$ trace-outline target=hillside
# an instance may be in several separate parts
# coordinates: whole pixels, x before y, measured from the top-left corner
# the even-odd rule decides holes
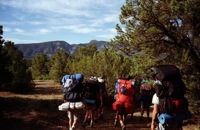
[[[39,54],[44,53],[49,57],[50,57],[57,52],[61,50],[67,50],[65,51],[69,54],[73,54],[79,49],[77,48],[82,46],[84,47],[88,45],[88,44],[92,44],[92,43],[96,45],[99,51],[105,48],[109,48],[109,45],[104,41],[100,41],[92,40],[88,43],[72,44],[70,44],[64,41],[51,41],[39,43],[20,44],[15,44],[16,47],[23,52],[25,58],[28,59],[34,58],[37,55],[41,55]]]

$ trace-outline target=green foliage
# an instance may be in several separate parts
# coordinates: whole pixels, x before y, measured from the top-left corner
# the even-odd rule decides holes
[[[28,69],[26,62],[23,58],[23,53],[15,47],[13,42],[9,41],[6,41],[6,42],[3,40],[1,35],[3,34],[3,26],[0,26],[0,67],[0,88],[3,89],[14,91],[23,91],[29,89],[31,86],[32,88],[31,79],[32,81],[31,73]]]
[[[7,65],[11,64],[11,59],[9,55],[6,54],[8,53],[6,49],[5,51],[4,45],[5,41],[2,37],[3,33],[3,26],[0,26],[0,88],[2,88],[7,87],[10,83],[11,81],[12,83],[12,78],[13,78],[12,74],[9,70],[9,66]]]
[[[68,66],[66,66],[68,61],[69,55],[65,52],[67,51],[62,50],[60,51],[53,55],[53,56],[50,61],[48,65],[49,65],[49,74],[50,78],[57,82],[59,82],[62,77],[63,76],[69,72],[68,70]]]
[[[49,74],[48,65],[47,67],[48,60],[46,54],[41,54],[37,56],[32,60],[32,69],[31,67],[32,71],[32,75],[34,79],[48,79],[48,72]]]
[[[140,1],[130,0],[126,0],[126,4],[121,7],[120,21],[122,27],[117,23],[116,28],[118,34],[109,44],[118,50],[123,54],[133,57],[133,65],[131,73],[136,76],[148,77],[148,71],[151,66],[161,64],[174,64],[180,68],[183,75],[183,78],[187,86],[192,93],[198,88],[200,83],[199,80],[191,80],[191,77],[194,77],[194,79],[198,79],[200,76],[200,55],[199,44],[200,22],[200,18],[197,12],[200,12],[200,8],[198,8],[200,4],[200,0],[190,0],[178,1],[176,0],[162,1],[142,0]],[[191,102],[196,102],[200,99],[193,98]],[[200,91],[195,91],[199,94],[200,94]]]
[[[31,74],[27,67],[26,62],[23,58],[23,53],[15,47],[13,42],[8,41],[4,43],[4,48],[7,52],[7,55],[10,57],[11,61],[9,65],[8,63],[9,72],[11,72],[13,77],[10,86],[12,90],[17,91],[21,91],[29,89],[31,86],[32,88],[31,81],[32,79]]]
[[[200,32],[200,15],[199,17],[200,9],[200,0],[169,0],[165,1],[159,0],[160,1],[144,0],[126,0],[126,4],[121,7],[121,13],[119,17],[121,24],[116,25],[117,36],[109,42],[111,49],[105,49],[99,52],[98,51],[96,46],[92,43],[85,47],[80,47],[76,53],[72,55],[69,55],[63,50],[54,54],[52,58],[48,60],[45,54],[41,54],[33,59],[31,68],[32,74],[35,79],[45,79],[50,78],[57,82],[59,82],[62,77],[67,74],[71,74],[82,73],[85,77],[92,76],[103,76],[106,82],[107,90],[109,96],[112,97],[114,93],[114,89],[117,75],[122,74],[128,74],[133,76],[133,80],[139,81],[143,78],[147,79],[151,81],[150,68],[155,65],[166,64],[173,64],[180,68],[184,81],[186,84],[188,89],[187,96],[190,96],[191,107],[192,106],[200,109],[198,101],[200,92],[198,88],[200,83],[199,79],[200,75],[200,44],[199,46],[200,38],[199,36]],[[5,74],[10,69],[14,70],[19,68],[10,67],[8,69],[6,66],[8,62],[12,62],[10,55],[5,55],[9,52],[2,47],[4,42],[1,38],[0,55],[0,60],[3,60],[0,64],[4,70],[0,70]],[[0,77],[0,84],[7,82],[7,81]],[[19,52],[15,52],[18,57],[21,57]]]

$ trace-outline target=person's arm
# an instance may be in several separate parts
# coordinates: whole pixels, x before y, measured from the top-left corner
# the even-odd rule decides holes
[[[158,111],[158,105],[156,104],[154,104],[152,115],[152,121],[151,126],[151,130],[154,130],[156,125],[156,122],[155,121],[157,117]]]

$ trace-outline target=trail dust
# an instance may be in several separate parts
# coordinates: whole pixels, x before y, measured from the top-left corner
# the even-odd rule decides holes
[[[61,86],[50,81],[42,81],[38,80],[34,82],[36,83],[36,87],[30,92],[23,94],[15,94],[10,92],[2,91],[0,93],[0,129],[3,130],[61,130],[68,130],[68,120],[66,112],[62,112],[58,110],[58,105],[62,104],[62,93]],[[100,119],[95,123],[93,128],[90,128],[88,124],[85,129],[100,130],[121,130],[121,126],[114,126],[114,117],[115,113],[112,109],[111,105],[107,105],[102,119]],[[151,121],[147,119],[145,114],[142,121],[139,120],[140,116],[140,112],[136,110],[136,111],[131,118],[131,114],[127,116],[126,126],[126,130],[150,130],[150,125]],[[200,121],[200,115],[193,115],[192,119],[183,122],[183,130],[200,130],[200,125],[198,124]],[[81,130],[83,129],[81,125],[84,117],[84,110],[78,110],[79,120],[75,130]],[[152,112],[152,106],[151,109]]]

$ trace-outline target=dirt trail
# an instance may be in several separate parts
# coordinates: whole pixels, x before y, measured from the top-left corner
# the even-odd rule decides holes
[[[68,130],[68,120],[65,112],[58,111],[58,107],[62,102],[62,93],[59,85],[56,85],[49,81],[47,82],[38,81],[35,89],[29,93],[23,94],[16,94],[8,92],[0,92],[0,129],[3,130],[47,130],[45,129],[52,130]],[[93,128],[88,127],[87,125],[86,129],[99,130],[121,130],[121,126],[114,127],[113,122],[114,124],[114,113],[110,105],[105,107],[104,118],[95,123]],[[150,121],[145,118],[141,121],[139,120],[140,112],[135,112],[132,120],[129,114],[127,118],[126,127],[127,125],[127,130],[150,130]],[[191,120],[184,121],[184,130],[200,130],[200,129],[197,125],[200,121],[199,115],[194,115]],[[78,130],[82,130],[81,124],[83,120],[84,114],[84,110],[79,111],[80,118],[78,124],[76,128]]]

